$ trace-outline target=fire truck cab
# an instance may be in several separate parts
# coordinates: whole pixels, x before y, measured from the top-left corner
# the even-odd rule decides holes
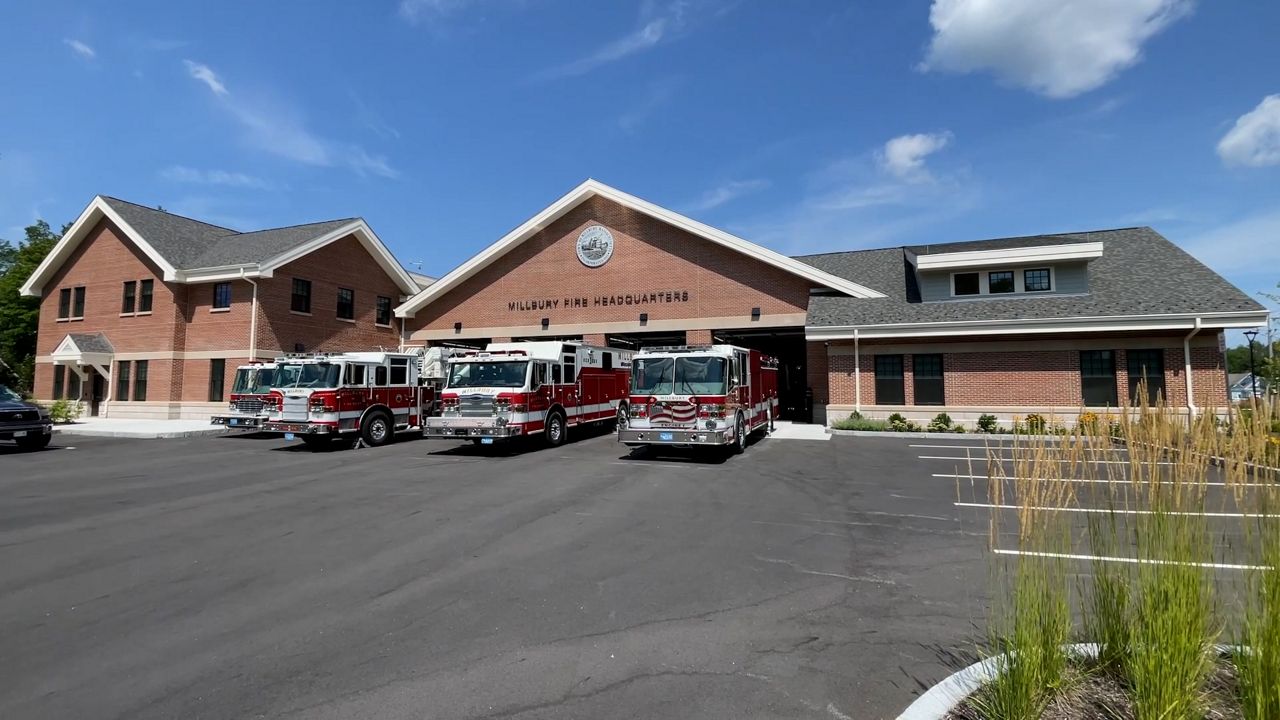
[[[438,348],[435,355],[405,352],[355,352],[288,356],[277,360],[274,386],[267,399],[266,408],[269,416],[263,427],[265,431],[300,437],[310,446],[319,446],[334,438],[359,436],[366,445],[377,446],[392,441],[396,432],[417,427],[436,409],[439,378],[431,376],[431,367],[442,368]]]
[[[748,436],[757,431],[771,429],[779,407],[776,362],[758,351],[729,345],[650,347],[636,352],[632,364],[632,380],[627,414],[619,417],[618,440],[631,447],[670,446],[730,446],[736,453],[745,449]]]
[[[228,413],[211,416],[211,424],[224,426],[230,429],[259,429],[266,420],[268,416],[264,409],[266,399],[273,385],[276,364],[272,362],[259,362],[238,366],[230,395]]]
[[[441,415],[427,419],[423,434],[433,438],[469,440],[477,444],[490,444],[519,437],[542,434],[553,447],[564,442],[568,428],[582,424],[612,422],[619,416],[619,405],[626,401],[632,351],[616,348],[588,346],[580,342],[532,341],[489,344],[484,351],[470,351],[451,356],[441,397]]]

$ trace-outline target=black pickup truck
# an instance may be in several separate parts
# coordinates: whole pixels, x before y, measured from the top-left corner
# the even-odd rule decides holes
[[[35,450],[45,448],[52,438],[52,424],[48,411],[32,403],[24,401],[20,395],[7,387],[0,385],[0,440],[12,440],[23,450]]]

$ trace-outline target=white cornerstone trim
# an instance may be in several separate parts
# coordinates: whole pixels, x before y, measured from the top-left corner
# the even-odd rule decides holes
[[[833,275],[682,215],[623,192],[592,179],[588,179],[539,213],[478,254],[396,308],[395,315],[402,318],[413,317],[416,312],[506,254],[590,198],[598,196],[654,218],[685,231],[831,289],[859,298],[884,298],[883,293]]]

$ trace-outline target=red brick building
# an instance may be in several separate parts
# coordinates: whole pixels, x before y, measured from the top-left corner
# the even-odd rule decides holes
[[[42,297],[34,391],[38,400],[81,399],[88,413],[114,417],[199,418],[223,408],[235,367],[252,359],[267,359],[292,351],[332,351],[399,346],[401,329],[391,310],[420,288],[362,219],[353,218],[242,233],[108,197],[96,196],[22,289],[23,294]]]
[[[1132,400],[1144,375],[1147,389],[1188,410],[1226,406],[1224,329],[1264,325],[1268,311],[1149,227],[852,252],[789,258],[590,179],[396,309],[407,325],[407,344],[481,344],[487,341],[530,338],[576,338],[624,346],[724,342],[761,348],[780,358],[783,417],[833,419],[857,410],[872,417],[897,412],[922,420],[944,410],[969,423],[985,411],[1004,419],[1033,412],[1070,418],[1083,407],[1106,408]]]

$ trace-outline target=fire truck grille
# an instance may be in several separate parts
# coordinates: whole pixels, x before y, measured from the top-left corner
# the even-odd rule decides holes
[[[236,410],[242,413],[253,414],[258,414],[262,412],[264,402],[260,399],[242,399],[235,402]]]
[[[494,415],[494,402],[492,397],[477,395],[463,396],[459,398],[459,411],[461,416],[466,417],[488,417]]]

